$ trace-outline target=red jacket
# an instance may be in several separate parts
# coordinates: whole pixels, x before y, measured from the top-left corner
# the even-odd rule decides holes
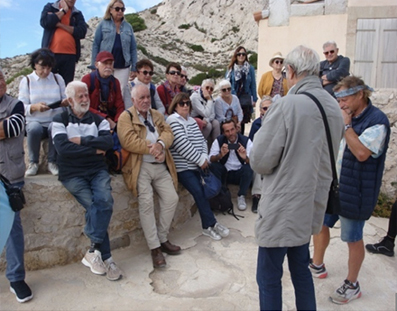
[[[90,111],[101,116],[105,118],[109,118],[115,122],[117,122],[120,115],[125,109],[119,81],[115,78],[110,81],[109,89],[110,91],[107,103],[107,107],[108,111],[107,114],[103,113],[99,110],[100,98],[100,94],[99,90],[100,88],[100,84],[95,74],[94,75],[95,86],[91,92],[91,74],[87,74],[82,78],[82,82],[86,83],[88,87],[89,91],[90,101]],[[116,85],[114,87],[114,81]]]

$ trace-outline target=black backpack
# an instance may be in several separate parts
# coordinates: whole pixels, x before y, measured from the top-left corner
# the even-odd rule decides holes
[[[218,195],[208,200],[210,204],[211,209],[216,212],[220,212],[224,214],[227,213],[233,216],[238,220],[240,219],[238,217],[244,218],[244,216],[234,214],[233,204],[231,199],[231,195],[230,191],[227,186],[223,185],[222,185],[221,189]]]

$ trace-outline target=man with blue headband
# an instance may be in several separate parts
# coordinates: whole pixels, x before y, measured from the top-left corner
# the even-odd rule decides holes
[[[345,137],[341,142],[336,167],[339,174],[340,186],[340,198],[341,210],[339,215],[325,215],[324,224],[320,234],[314,236],[314,249],[313,260],[309,267],[314,277],[324,278],[328,275],[323,262],[325,252],[330,240],[329,228],[332,228],[339,218],[341,225],[341,239],[348,244],[349,251],[347,276],[343,283],[330,297],[331,301],[337,304],[345,304],[354,299],[361,298],[361,293],[358,276],[365,254],[363,239],[363,229],[365,221],[369,219],[376,205],[380,189],[390,134],[390,128],[388,118],[381,110],[374,106],[369,98],[373,89],[367,86],[362,79],[354,76],[349,76],[340,81],[334,88],[335,95],[339,103],[345,123]]]

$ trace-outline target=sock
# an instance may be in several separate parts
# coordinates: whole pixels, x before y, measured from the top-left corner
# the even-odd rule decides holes
[[[89,252],[92,253],[96,250],[98,250],[99,252],[101,244],[100,243],[96,243],[92,242],[90,247]]]
[[[316,268],[322,268],[324,265],[324,263],[320,264],[321,265],[317,265],[313,263],[311,264]]]

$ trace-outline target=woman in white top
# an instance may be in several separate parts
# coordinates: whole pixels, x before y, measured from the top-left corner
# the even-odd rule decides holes
[[[215,111],[216,119],[221,123],[227,119],[233,118],[236,124],[238,132],[241,128],[241,123],[243,119],[243,112],[239,100],[237,96],[231,93],[231,85],[230,81],[225,79],[219,83],[219,88],[221,92],[219,97],[215,101]]]
[[[190,98],[192,103],[192,107],[191,116],[196,119],[199,126],[202,131],[204,137],[207,141],[210,137],[210,145],[220,134],[220,126],[219,121],[215,119],[215,108],[214,101],[212,97],[212,94],[214,90],[214,83],[212,79],[205,79],[202,83],[201,88],[191,94]]]
[[[67,106],[68,104],[65,93],[65,83],[62,77],[58,74],[53,74],[51,71],[55,64],[55,58],[53,53],[47,48],[43,48],[36,51],[31,54],[30,64],[34,71],[20,81],[18,99],[23,102],[25,110],[26,122],[27,143],[29,160],[29,164],[25,176],[29,176],[36,175],[39,167],[40,144],[42,139],[48,138],[48,170],[54,175],[58,175],[58,169],[56,163],[56,152],[52,142],[50,130],[50,125],[54,116],[62,111],[61,106]]]

